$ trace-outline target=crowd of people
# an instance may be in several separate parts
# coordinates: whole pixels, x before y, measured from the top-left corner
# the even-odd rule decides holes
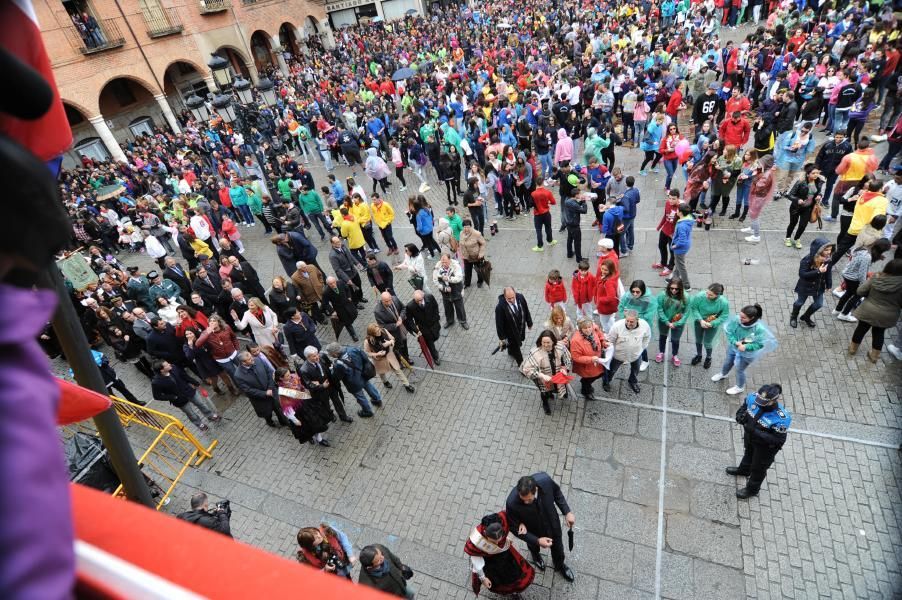
[[[152,382],[155,398],[173,403],[202,429],[219,418],[207,401],[204,381],[214,393],[244,394],[267,426],[287,426],[300,442],[330,446],[324,434],[336,417],[351,423],[344,407],[344,390],[355,398],[361,419],[371,417],[384,400],[373,379],[391,389],[390,374],[411,394],[409,337],[420,342],[424,359],[438,365],[441,329],[469,328],[465,298],[475,270],[477,289],[490,280],[489,243],[499,232],[498,220],[533,219],[537,253],[556,243],[554,221],[566,235],[567,263],[547,275],[542,312],[511,286],[501,290],[494,313],[498,344],[537,387],[546,415],[554,398],[571,396],[572,375],[580,376],[582,397],[592,401],[597,379],[609,394],[619,367],[629,363],[628,388],[639,393],[638,373],[650,367],[648,346],[657,338],[654,362],[680,367],[683,333],[695,344],[691,365],[710,369],[713,349],[722,343],[727,355],[712,381],[737,375],[727,394],[744,394],[747,369],[777,345],[758,303],[732,313],[724,285],[714,282],[695,292],[689,277],[693,238],[725,220],[747,221],[745,243],[761,243],[761,217],[787,205],[785,246],[800,250],[807,225],[839,220],[836,242],[818,237],[801,258],[790,325],[811,327],[828,289],[842,296],[833,316],[857,324],[847,352],[854,355],[868,330],[873,334],[869,360],[879,362],[886,330],[896,327],[902,302],[901,228],[895,224],[902,212],[902,73],[898,24],[889,4],[754,0],[743,2],[648,1],[580,3],[544,0],[533,3],[474,3],[432,16],[341,29],[331,50],[311,43],[289,66],[289,74],[273,72],[279,103],[260,109],[244,132],[217,119],[200,123],[184,112],[181,135],[162,131],[127,142],[125,163],[91,161],[61,174],[60,185],[74,223],[72,244],[82,248],[99,282],[72,294],[90,341],[135,364]],[[662,163],[666,172],[655,265],[666,286],[656,295],[645,280],[621,281],[624,263],[636,249],[635,223],[642,199],[636,183]],[[264,283],[241,238],[259,232],[269,235],[284,272]],[[484,520],[477,547],[504,548],[510,515]],[[378,547],[366,556],[381,578],[404,565]],[[303,539],[350,554],[339,533],[321,528]],[[393,226],[402,211],[420,243],[397,244]],[[616,154],[639,149],[645,156],[636,174],[624,173]],[[594,265],[585,258],[582,233],[589,222],[599,232]],[[123,264],[128,253],[145,253],[158,264],[150,273]],[[431,184],[443,187],[448,207],[438,216],[426,196]],[[722,31],[752,21],[741,42],[724,41]],[[832,269],[849,253],[840,288],[833,290]],[[370,300],[377,306],[361,334],[355,325]],[[394,279],[399,271],[413,290],[406,302]],[[324,323],[331,323],[336,341],[321,341]],[[340,163],[353,171],[343,182],[333,171]],[[416,193],[406,193],[411,172],[420,185]],[[400,81],[391,76],[400,68],[412,72]],[[533,313],[540,330],[532,346]],[[830,138],[818,147],[817,128]],[[337,343],[346,330],[353,345]]]

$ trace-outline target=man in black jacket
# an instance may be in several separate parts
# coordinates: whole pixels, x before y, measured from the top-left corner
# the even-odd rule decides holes
[[[718,123],[722,117],[725,111],[725,104],[716,93],[720,86],[716,83],[710,83],[704,95],[699,96],[695,101],[692,114],[692,121],[695,126],[696,136],[706,120],[710,120],[712,125],[712,130],[716,131]]]
[[[829,198],[837,178],[836,168],[844,156],[853,152],[853,148],[845,136],[845,131],[836,131],[833,135],[833,139],[825,143],[818,152],[815,159],[815,164],[826,179],[823,189],[821,202],[825,206],[829,205]],[[831,204],[831,215],[826,220],[833,220],[837,217],[841,203],[837,200]]]
[[[312,346],[308,346],[303,349],[304,362],[297,371],[304,385],[314,397],[327,404],[330,398],[337,414],[343,422],[352,423],[353,419],[348,416],[344,407],[340,381],[333,376],[331,359],[325,353],[321,354],[318,349]]]
[[[439,339],[441,330],[441,318],[437,302],[434,296],[421,290],[416,290],[413,295],[413,300],[405,306],[405,324],[409,332],[415,335],[421,335],[425,341],[428,349],[436,365],[440,365],[439,354],[434,343]]]
[[[181,295],[183,299],[189,299],[192,289],[192,285],[186,270],[179,264],[174,257],[167,257],[165,260],[166,267],[162,273],[163,278],[172,281],[177,284],[181,291]]]
[[[507,287],[499,297],[495,310],[495,316],[496,330],[500,345],[506,345],[508,354],[516,360],[518,367],[523,361],[521,347],[527,330],[532,328],[533,323],[527,302],[522,294],[515,292],[514,287]]]
[[[274,369],[259,357],[255,358],[250,352],[244,351],[238,354],[239,367],[234,370],[233,378],[238,387],[249,399],[258,417],[263,418],[270,427],[278,426],[272,420],[273,411],[281,425],[288,425],[288,421],[281,411],[278,400],[278,387],[274,379]]]
[[[219,504],[215,510],[210,511],[208,505],[208,498],[206,494],[200,492],[192,496],[191,501],[191,506],[192,510],[181,513],[176,517],[189,522],[223,534],[232,537],[230,529],[230,521],[231,511],[229,502],[225,501]]]
[[[362,293],[362,286],[359,274],[357,268],[358,263],[348,249],[344,246],[341,238],[334,235],[331,239],[331,249],[329,255],[329,261],[338,279],[349,288],[353,296],[355,303],[363,303],[367,302]]]
[[[369,253],[366,258],[367,262],[366,272],[370,285],[376,288],[380,293],[388,291],[392,296],[397,295],[393,288],[393,275],[392,268],[385,262],[378,259],[375,254]]]
[[[212,422],[217,422],[221,420],[211,403],[198,392],[198,383],[193,380],[180,368],[164,360],[155,362],[153,366],[154,377],[151,382],[153,398],[157,400],[169,402],[184,412],[193,424],[203,431],[208,429],[200,413]]]
[[[412,599],[415,594],[414,586],[409,585],[405,576],[406,571],[410,577],[410,569],[402,563],[400,559],[384,546],[379,544],[371,544],[362,549],[359,557],[361,568],[358,582],[362,585],[373,588],[398,597]]]
[[[526,542],[530,550],[534,564],[541,570],[545,570],[545,564],[540,554],[540,548],[550,548],[554,567],[568,581],[572,582],[574,578],[573,571],[564,563],[564,549],[562,531],[555,505],[565,517],[568,527],[573,529],[575,518],[558,484],[546,472],[539,472],[533,475],[521,477],[516,486],[509,495],[506,502],[506,512],[512,533]]]
[[[183,352],[182,343],[176,335],[174,327],[170,324],[158,317],[151,319],[151,325],[152,329],[146,339],[147,352],[155,358],[171,362],[171,363],[181,365],[185,363],[186,359]]]
[[[316,325],[310,317],[299,309],[295,308],[288,308],[283,316],[285,323],[283,327],[283,334],[288,345],[290,354],[301,358],[305,349],[309,346],[316,348],[317,350],[321,348],[321,344],[316,335]]]
[[[219,295],[222,290],[221,280],[218,273],[209,272],[205,267],[199,266],[196,270],[192,285],[192,289],[199,294],[206,304],[212,307],[216,306]]]
[[[353,325],[358,313],[358,308],[353,299],[347,285],[330,275],[326,280],[326,287],[323,293],[322,305],[324,312],[330,316],[337,341],[343,328],[347,329],[354,342],[360,341]]]

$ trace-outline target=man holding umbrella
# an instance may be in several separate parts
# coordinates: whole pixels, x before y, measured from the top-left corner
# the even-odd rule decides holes
[[[545,564],[540,554],[540,548],[550,548],[554,567],[569,582],[574,581],[574,573],[565,563],[561,524],[556,512],[556,506],[564,516],[570,531],[568,535],[572,551],[572,529],[575,523],[575,517],[568,504],[559,485],[545,472],[539,472],[533,475],[521,477],[516,486],[510,493],[506,502],[506,515],[509,520],[510,530],[518,537],[527,543],[534,563],[540,570],[545,571]]]
[[[417,336],[425,359],[429,362],[429,357],[433,359],[435,365],[440,365],[439,354],[434,343],[439,339],[441,328],[441,319],[437,302],[434,296],[421,290],[415,290],[413,296],[413,300],[406,305],[404,312],[406,316],[405,324],[408,330]]]

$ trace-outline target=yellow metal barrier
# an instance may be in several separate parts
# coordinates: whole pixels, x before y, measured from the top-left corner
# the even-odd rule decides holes
[[[188,467],[197,467],[212,456],[212,451],[218,444],[218,440],[214,440],[206,447],[186,428],[180,420],[168,414],[144,407],[111,395],[114,407],[124,427],[135,424],[158,433],[144,453],[140,456],[138,463],[146,472],[163,490],[163,495],[157,499],[157,510],[163,506]],[[114,493],[114,496],[125,497],[121,484]]]

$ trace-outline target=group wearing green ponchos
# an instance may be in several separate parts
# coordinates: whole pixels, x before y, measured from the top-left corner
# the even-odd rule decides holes
[[[689,320],[693,323],[696,353],[690,364],[697,365],[702,361],[702,350],[704,346],[705,354],[703,367],[707,370],[711,365],[711,355],[715,341],[722,327],[728,318],[730,309],[728,299],[723,295],[724,289],[720,283],[712,283],[707,290],[698,293],[689,301]]]

